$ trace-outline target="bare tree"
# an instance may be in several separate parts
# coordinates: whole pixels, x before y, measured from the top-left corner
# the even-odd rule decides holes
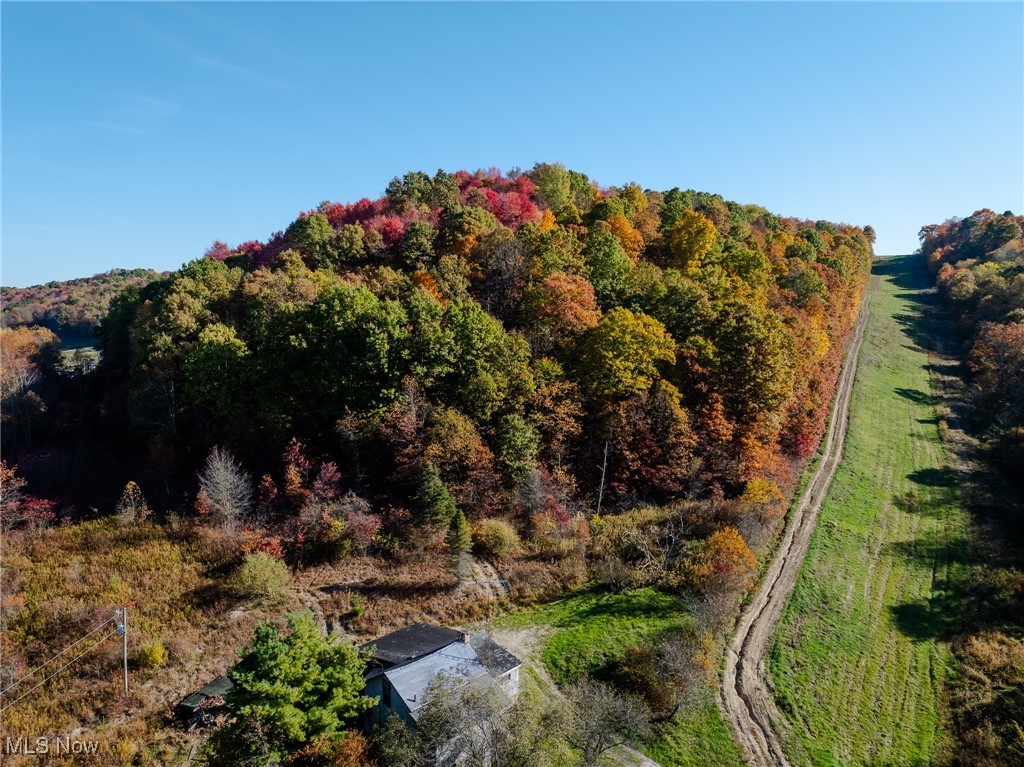
[[[573,685],[568,691],[571,708],[568,738],[581,754],[583,767],[596,767],[602,754],[632,738],[643,738],[649,733],[649,722],[643,702],[633,696],[623,694],[604,683],[587,679]]]
[[[237,531],[241,521],[249,512],[253,506],[254,489],[251,477],[228,451],[216,446],[208,457],[203,471],[199,473],[200,493],[199,503],[204,505],[213,521],[229,532]]]
[[[507,239],[499,241],[485,242],[483,246],[483,261],[487,277],[478,288],[480,302],[493,314],[505,321],[509,320],[513,313],[519,306],[528,280],[531,262],[522,243],[515,239]]]
[[[139,486],[133,481],[129,481],[126,485],[116,507],[119,520],[122,525],[129,525],[143,521],[150,514],[150,510]]]
[[[557,749],[564,728],[560,723],[561,714],[555,705],[532,704],[523,699],[510,703],[501,690],[487,676],[470,681],[439,675],[426,690],[427,703],[419,713],[415,730],[408,730],[397,718],[388,722],[378,737],[384,767],[448,767],[456,764],[460,767],[542,767],[550,763],[550,754]]]
[[[681,560],[688,552],[689,540],[688,527],[680,514],[675,514],[658,523],[633,526],[626,529],[620,534],[620,542],[623,551],[627,553],[630,560],[636,562],[635,567],[659,584],[671,584],[673,572]]]
[[[670,634],[663,639],[658,647],[656,669],[658,673],[672,680],[676,691],[678,705],[684,708],[692,704],[703,702],[707,694],[713,690],[714,667],[711,661],[714,651],[714,638],[710,631],[695,629],[685,634]]]

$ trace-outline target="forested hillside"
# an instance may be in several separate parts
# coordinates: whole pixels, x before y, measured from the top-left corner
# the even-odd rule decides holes
[[[380,199],[320,204],[265,241],[220,244],[171,275],[120,292],[98,328],[103,358],[97,371],[55,376],[45,332],[4,331],[4,342],[27,375],[4,385],[4,404],[15,425],[4,444],[7,533],[15,543],[7,576],[6,657],[24,663],[60,648],[45,638],[88,624],[98,604],[137,603],[134,646],[159,647],[159,662],[134,660],[133,673],[156,680],[134,703],[148,713],[201,668],[222,674],[252,624],[226,617],[267,596],[307,606],[361,638],[416,619],[455,621],[483,613],[498,599],[520,604],[549,599],[592,581],[614,590],[653,587],[622,599],[625,605],[694,598],[702,615],[675,612],[672,634],[631,630],[570,674],[596,677],[658,703],[649,714],[660,722],[677,721],[688,699],[712,722],[717,709],[699,694],[716,662],[718,641],[756,569],[755,555],[777,530],[799,469],[821,440],[844,349],[870,273],[872,230],[787,218],[703,192],[603,186],[556,163],[518,172],[410,173],[391,182]],[[95,727],[85,689],[21,714],[36,722],[69,721]],[[76,562],[72,581],[38,554],[56,546]],[[129,740],[152,738],[159,725],[138,720]],[[724,750],[735,749],[720,721],[712,730]],[[251,616],[275,617],[281,609],[265,602]],[[83,522],[41,532],[56,517]],[[633,672],[608,675],[632,657]]]
[[[551,164],[527,174],[412,173],[389,184],[386,196],[349,205],[321,203],[264,243],[215,244],[205,257],[169,277],[120,296],[101,328],[108,412],[122,412],[147,460],[136,466],[141,476],[189,475],[215,444],[225,447],[278,487],[285,479],[279,459],[292,439],[337,465],[342,485],[407,507],[426,482],[438,478],[470,516],[521,505],[556,508],[580,499],[596,504],[607,449],[603,504],[694,494],[737,496],[751,480],[780,481],[792,458],[807,457],[818,443],[844,336],[856,311],[871,252],[867,234],[852,227],[779,218],[762,209],[691,191],[646,192],[636,185],[604,190],[582,175]]]
[[[950,702],[955,738],[954,765],[1024,765],[1024,574],[1024,539],[1021,522],[1024,517],[1024,350],[1024,217],[982,209],[963,219],[955,218],[920,229],[921,248],[935,277],[942,304],[958,328],[950,350],[967,360],[965,414],[946,408],[947,417],[959,419],[970,437],[963,446],[954,439],[951,445],[970,469],[960,473],[963,501],[976,518],[969,543],[951,548],[967,565],[962,583],[942,605],[942,619],[961,670],[952,687]]]
[[[955,219],[921,228],[922,252],[927,258],[941,293],[958,319],[967,344],[972,386],[972,406],[976,430],[985,432],[992,443],[993,458],[1005,468],[1007,476],[1024,488],[1024,435],[1024,239],[1021,234],[1024,217],[1015,217],[1009,212],[999,215],[984,208],[963,219]]]
[[[0,322],[5,327],[35,325],[45,327],[62,338],[88,339],[95,337],[95,332],[106,313],[113,297],[129,285],[142,286],[161,275],[148,269],[116,269],[91,277],[55,282],[24,288],[0,287]]]

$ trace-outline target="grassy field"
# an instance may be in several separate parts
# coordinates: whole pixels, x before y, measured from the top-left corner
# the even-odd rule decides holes
[[[925,765],[934,764],[944,741],[939,695],[952,659],[942,640],[943,614],[959,576],[966,524],[940,437],[936,402],[930,388],[927,354],[918,330],[929,278],[920,259],[904,257],[879,262],[874,270],[881,285],[870,301],[871,316],[859,363],[844,458],[833,483],[768,664],[780,706],[793,725],[786,737],[792,763],[799,765]]]
[[[626,647],[653,639],[666,631],[687,631],[693,620],[677,597],[650,588],[620,592],[582,591],[555,602],[505,615],[497,621],[497,629],[535,631],[539,644],[539,656],[551,678],[563,685],[584,671],[597,672],[609,662],[620,656]],[[744,763],[727,724],[722,718],[715,702],[713,691],[709,690],[704,701],[659,727],[654,740],[637,746],[666,767],[741,767]]]

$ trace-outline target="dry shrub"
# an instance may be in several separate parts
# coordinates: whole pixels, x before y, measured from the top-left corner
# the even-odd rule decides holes
[[[158,640],[143,643],[137,654],[136,662],[141,668],[148,669],[154,669],[158,668],[166,663],[168,659],[168,654],[162,642]]]
[[[598,558],[593,567],[593,575],[596,582],[616,590],[620,590],[632,587],[636,581],[636,572],[630,568],[615,554],[608,554]]]
[[[348,616],[359,617],[365,609],[361,596],[351,589],[345,588],[333,591],[321,600],[321,607],[326,615]]]
[[[957,763],[974,767],[1008,767],[1011,763],[1005,760],[1008,756],[1002,739],[992,722],[982,722],[962,735],[962,746]]]
[[[997,679],[1006,684],[1016,685],[1024,683],[1024,643],[1002,634],[990,631],[969,637],[963,644],[962,656],[965,662],[985,673],[988,677]]]
[[[552,562],[537,559],[519,560],[504,573],[506,579],[509,584],[513,601],[519,604],[528,605],[551,600],[560,596],[565,592],[583,585],[590,579],[590,572],[585,559],[580,556],[572,556]]]
[[[499,559],[510,557],[519,552],[521,545],[519,535],[509,522],[499,519],[484,519],[473,526],[473,542],[481,553]]]
[[[164,641],[164,646],[167,653],[169,662],[173,664],[180,665],[192,660],[195,658],[196,652],[195,643],[189,641],[181,635],[174,635]]]
[[[732,626],[734,620],[738,615],[742,594],[730,584],[721,584],[702,593],[694,608],[694,615],[698,631],[706,631],[715,636],[721,635],[725,629]]]
[[[953,650],[960,663],[961,677],[953,688],[955,692],[951,703],[958,740],[955,756],[951,763],[960,767],[1021,767],[1024,763],[1024,734],[1020,724],[1024,717],[1019,695],[1012,693],[1024,686],[1024,642],[993,630],[960,639],[954,643]]]
[[[243,562],[230,578],[230,586],[235,593],[242,597],[281,601],[291,580],[291,574],[286,564],[280,560],[262,551],[246,554]]]

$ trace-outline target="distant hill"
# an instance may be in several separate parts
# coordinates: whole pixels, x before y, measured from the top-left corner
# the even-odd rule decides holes
[[[46,327],[63,339],[93,339],[100,321],[105,315],[113,298],[128,286],[142,287],[162,275],[151,269],[115,269],[95,276],[62,281],[53,281],[40,285],[22,288],[0,287],[0,325],[7,327],[34,325]]]

